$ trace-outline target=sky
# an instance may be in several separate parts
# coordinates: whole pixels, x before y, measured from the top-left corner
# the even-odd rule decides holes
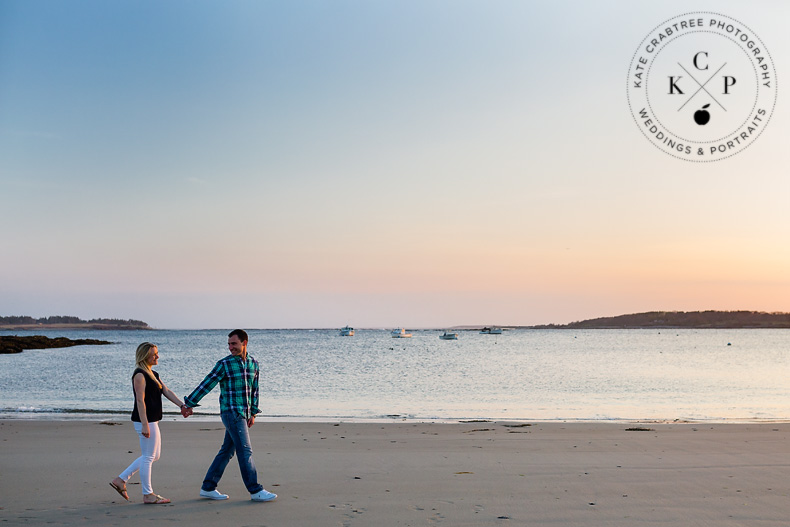
[[[790,311],[790,123],[783,81],[790,68],[789,3],[778,1],[393,1],[207,1],[1,0],[0,17],[0,315],[105,317],[143,320],[157,328],[445,327],[468,324],[535,325],[655,310],[723,310]],[[710,163],[693,163],[665,154],[643,135],[630,112],[627,91],[629,68],[641,41],[662,22],[691,11],[716,11],[745,23],[767,47],[776,70],[777,98],[770,121],[755,142],[733,157]]]

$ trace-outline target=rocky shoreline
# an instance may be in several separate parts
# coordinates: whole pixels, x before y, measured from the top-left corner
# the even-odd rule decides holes
[[[0,354],[5,354],[20,353],[24,350],[41,349],[59,348],[83,345],[103,345],[112,344],[112,342],[95,339],[78,339],[74,340],[64,337],[51,338],[39,335],[32,336],[0,336]]]

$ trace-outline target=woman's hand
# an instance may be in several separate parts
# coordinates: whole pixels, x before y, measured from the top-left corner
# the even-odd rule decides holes
[[[144,437],[149,438],[150,436],[150,429],[149,424],[148,422],[144,422],[140,424],[142,424],[142,428],[141,433]]]

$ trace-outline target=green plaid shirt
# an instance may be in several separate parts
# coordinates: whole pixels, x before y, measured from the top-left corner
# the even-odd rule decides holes
[[[221,412],[234,411],[247,419],[261,412],[258,407],[259,393],[258,385],[259,373],[259,367],[257,361],[248,354],[246,360],[230,354],[217,362],[211,371],[191,394],[184,399],[186,405],[190,407],[196,407],[201,399],[206,395],[219,383],[221,390],[219,399]]]

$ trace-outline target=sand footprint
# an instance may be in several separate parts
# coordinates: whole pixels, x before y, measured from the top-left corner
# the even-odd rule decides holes
[[[343,517],[345,518],[342,522],[343,527],[350,527],[354,520],[358,519],[366,510],[365,508],[361,507],[356,507],[351,504],[344,504],[343,507],[344,512]],[[331,505],[330,508],[338,508],[334,505]]]
[[[434,524],[441,523],[445,520],[445,516],[438,512],[436,512],[427,519],[430,524]]]

